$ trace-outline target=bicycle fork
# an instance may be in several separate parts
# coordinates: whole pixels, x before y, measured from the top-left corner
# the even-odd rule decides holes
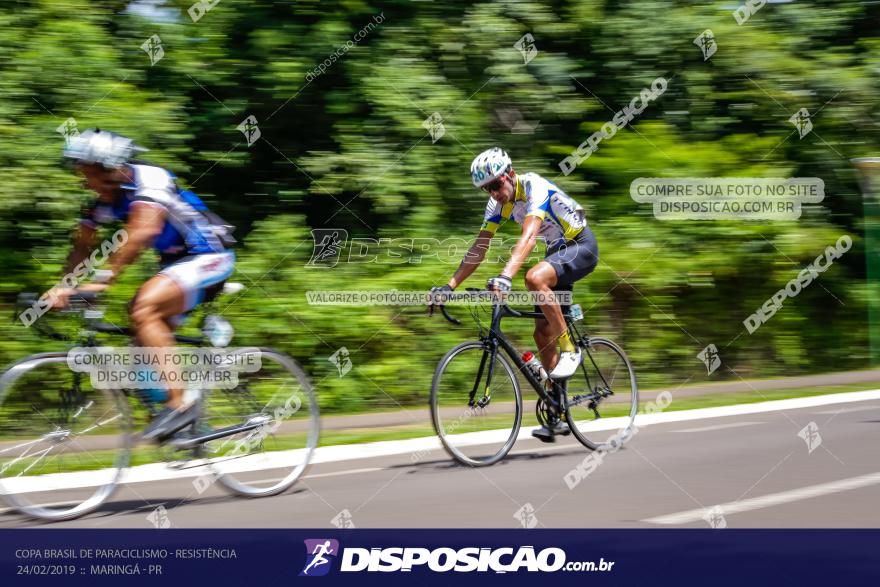
[[[496,345],[492,345],[491,347],[484,350],[474,385],[469,395],[468,407],[473,408],[484,408],[489,405],[491,398],[489,391],[494,372],[495,360],[495,356],[498,350]],[[476,397],[481,383],[487,360],[491,356],[489,363],[485,386],[483,390],[483,395],[478,400]]]

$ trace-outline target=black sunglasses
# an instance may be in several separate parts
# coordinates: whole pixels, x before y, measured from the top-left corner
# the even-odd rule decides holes
[[[504,178],[502,177],[482,186],[482,189],[488,192],[492,192],[497,191],[500,189],[504,182]]]

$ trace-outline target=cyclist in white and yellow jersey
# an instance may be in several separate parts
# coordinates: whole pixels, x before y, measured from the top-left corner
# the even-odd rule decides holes
[[[528,290],[549,294],[553,291],[571,291],[575,282],[592,272],[598,263],[598,249],[595,238],[587,223],[583,208],[554,184],[535,173],[517,174],[507,153],[496,147],[483,152],[475,158],[471,166],[472,183],[490,194],[482,226],[476,240],[446,286],[437,289],[449,291],[456,288],[475,271],[483,260],[491,239],[500,225],[509,218],[522,226],[522,233],[506,265],[500,275],[489,280],[487,286],[495,291],[510,291],[515,276],[541,237],[548,244],[545,258],[526,272],[525,281]],[[539,306],[545,318],[536,320],[534,336],[542,363],[552,379],[564,379],[572,376],[580,365],[581,353],[570,339],[561,308],[556,302]],[[541,439],[563,430],[542,430],[533,433]],[[557,352],[557,341],[561,352]]]

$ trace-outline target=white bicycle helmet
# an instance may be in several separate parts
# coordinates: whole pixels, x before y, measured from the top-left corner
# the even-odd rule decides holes
[[[118,168],[130,161],[135,153],[147,151],[145,148],[138,146],[130,139],[114,133],[97,129],[89,129],[76,136],[70,136],[63,152],[64,158],[87,163],[97,163],[107,168]]]
[[[473,161],[471,167],[471,173],[472,181],[475,186],[480,188],[496,179],[507,172],[512,166],[512,161],[506,152],[498,147],[494,147],[479,154]]]

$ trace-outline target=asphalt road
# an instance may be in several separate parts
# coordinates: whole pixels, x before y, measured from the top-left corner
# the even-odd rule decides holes
[[[333,527],[345,520],[356,527],[480,527],[513,528],[526,524],[541,527],[706,527],[711,524],[733,528],[758,527],[880,527],[880,399],[780,411],[645,426],[622,451],[608,455],[595,471],[570,490],[563,478],[590,454],[570,436],[551,446],[532,440],[520,441],[505,461],[489,468],[472,469],[456,465],[440,450],[421,455],[403,454],[314,465],[296,486],[280,497],[241,500],[214,486],[198,496],[190,478],[124,485],[100,510],[76,521],[48,524],[35,522],[0,508],[0,527],[151,528],[150,515],[162,505],[172,527]],[[822,441],[811,450],[798,433],[812,421]]]

